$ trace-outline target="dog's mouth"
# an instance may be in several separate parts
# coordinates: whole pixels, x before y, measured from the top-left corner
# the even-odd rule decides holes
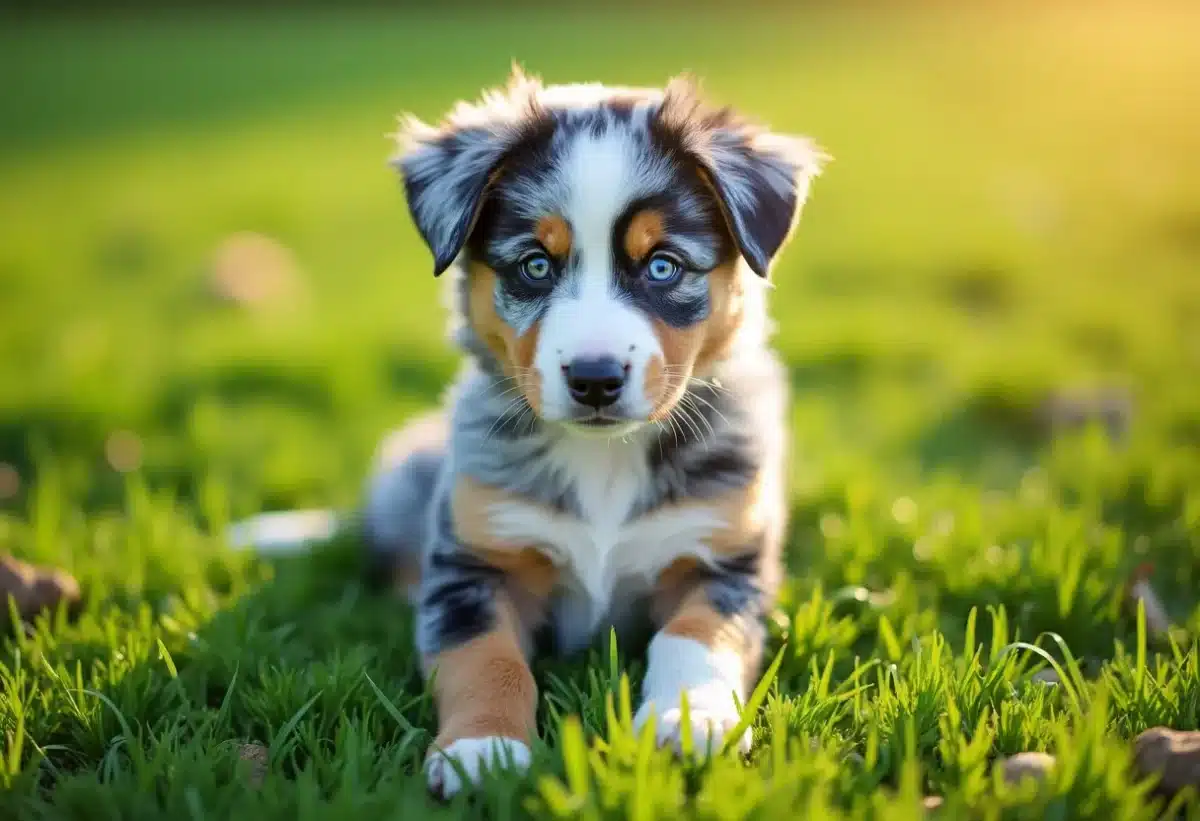
[[[575,423],[584,427],[590,428],[601,429],[616,426],[622,424],[622,420],[597,414],[592,416],[576,420]]]
[[[580,432],[609,437],[627,434],[642,424],[640,420],[613,416],[599,413],[580,415],[567,420],[568,426]]]

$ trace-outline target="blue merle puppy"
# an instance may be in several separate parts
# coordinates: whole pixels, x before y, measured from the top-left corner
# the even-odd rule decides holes
[[[406,119],[396,160],[411,215],[432,256],[434,275],[447,275],[454,337],[466,356],[444,412],[416,421],[387,441],[362,512],[372,549],[410,578],[422,664],[433,680],[440,729],[425,762],[428,785],[441,796],[459,792],[490,766],[528,766],[538,696],[528,660],[538,637],[549,637],[556,652],[570,653],[607,631],[652,630],[637,726],[654,718],[659,744],[679,746],[685,692],[696,748],[714,750],[739,723],[738,705],[760,671],[764,613],[776,592],[786,520],[787,375],[770,348],[766,298],[770,265],[788,240],[823,156],[808,139],[778,135],[704,101],[690,79],[676,79],[660,90],[583,85],[546,86],[516,70],[507,87],[454,107],[437,127]],[[735,745],[748,749],[748,732]]]

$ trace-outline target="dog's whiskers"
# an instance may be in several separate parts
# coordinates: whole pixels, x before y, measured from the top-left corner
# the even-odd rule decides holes
[[[513,399],[504,409],[488,429],[484,436],[484,442],[490,441],[491,437],[505,424],[509,416],[515,409],[520,411],[518,419],[523,416],[526,409],[531,410],[523,394]]]
[[[667,417],[672,418],[678,416],[678,421],[687,424],[698,440],[704,441],[705,437],[700,429],[691,418],[687,405],[683,400],[686,396],[686,392],[677,403],[675,407]],[[681,386],[681,382],[672,383],[668,382],[671,394]]]
[[[681,411],[685,419],[692,421],[695,427],[695,421],[701,422],[708,430],[709,438],[705,438],[702,431],[697,433],[698,440],[708,447],[712,439],[716,439],[716,434],[711,424],[694,404],[685,402],[681,404]]]
[[[733,427],[729,420],[714,404],[703,397],[693,393],[684,394],[693,402],[698,402],[702,403],[718,416],[726,426]]]

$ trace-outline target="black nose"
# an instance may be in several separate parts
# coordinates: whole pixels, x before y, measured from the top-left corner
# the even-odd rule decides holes
[[[625,367],[613,357],[576,359],[564,368],[569,390],[573,398],[580,403],[599,409],[611,405],[619,398],[625,382]]]

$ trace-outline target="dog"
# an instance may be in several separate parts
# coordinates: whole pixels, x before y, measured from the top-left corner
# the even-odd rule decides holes
[[[433,275],[446,277],[451,337],[464,356],[442,410],[411,423],[384,442],[359,517],[371,555],[405,582],[416,613],[416,642],[424,673],[432,675],[439,730],[423,765],[430,791],[445,797],[471,787],[489,767],[527,769],[536,728],[537,687],[528,662],[535,651],[570,654],[614,629],[620,637],[648,630],[643,690],[634,725],[655,721],[657,744],[680,749],[685,694],[694,745],[703,754],[725,743],[748,752],[751,733],[729,739],[761,666],[766,616],[778,589],[787,519],[788,399],[786,372],[771,346],[767,300],[772,266],[793,233],[811,184],[828,157],[808,138],[778,134],[729,108],[708,103],[693,77],[677,77],[658,90],[588,84],[546,85],[515,67],[507,85],[455,106],[436,126],[404,117],[393,162],[413,222],[432,258]]]

